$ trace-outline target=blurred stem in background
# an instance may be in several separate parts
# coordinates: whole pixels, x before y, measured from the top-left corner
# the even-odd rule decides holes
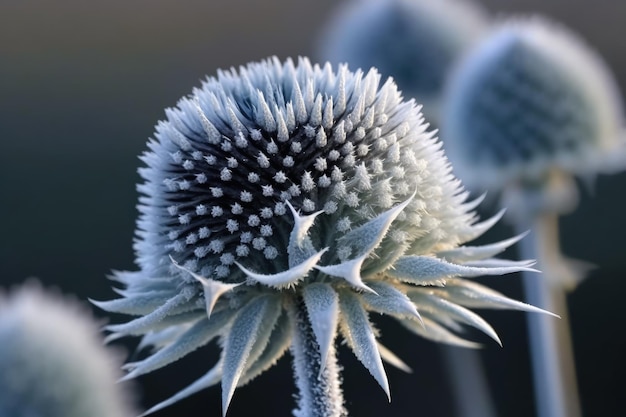
[[[574,355],[571,340],[566,287],[560,283],[567,281],[562,279],[564,274],[571,274],[569,266],[562,257],[559,249],[558,216],[553,213],[541,213],[529,222],[520,222],[516,226],[518,233],[530,229],[531,233],[520,244],[521,257],[538,259],[538,269],[543,271],[543,277],[524,271],[524,286],[527,302],[555,313],[561,316],[561,320],[537,315],[528,315],[527,319],[534,379],[535,398],[539,417],[581,417],[581,412],[576,377]]]
[[[478,350],[449,346],[442,346],[441,348],[445,367],[449,378],[455,405],[455,415],[459,417],[496,417],[497,415],[485,372],[484,365]]]
[[[518,233],[530,232],[528,236],[520,242],[520,257],[526,259],[536,259],[540,275],[523,272],[526,301],[559,315],[561,319],[542,320],[536,317],[528,316],[528,334],[532,364],[537,415],[541,417],[578,417],[582,415],[578,390],[567,302],[567,292],[574,290],[590,269],[590,265],[584,262],[567,259],[562,255],[559,241],[559,215],[574,210],[578,204],[579,197],[575,182],[570,175],[556,168],[549,172],[542,183],[511,185],[503,192],[501,205],[511,207],[509,219]]]

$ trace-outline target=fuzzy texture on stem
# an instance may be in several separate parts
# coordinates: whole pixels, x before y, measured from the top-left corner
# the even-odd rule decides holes
[[[298,300],[291,313],[295,323],[295,329],[291,348],[291,352],[294,358],[293,367],[299,392],[298,399],[298,409],[293,411],[295,417],[347,417],[347,411],[344,406],[343,394],[341,389],[340,368],[337,362],[335,346],[331,343],[326,359],[323,363],[315,333],[311,325],[310,318],[307,312],[304,300]]]
[[[391,395],[382,360],[405,368],[397,357],[379,344],[379,334],[368,319],[370,311],[390,315],[414,333],[435,341],[473,347],[477,345],[458,334],[465,325],[475,327],[500,343],[493,328],[469,308],[503,308],[530,311],[543,311],[513,300],[465,278],[530,270],[533,262],[492,259],[521,237],[483,246],[463,246],[489,229],[500,216],[479,223],[474,209],[480,201],[469,201],[441,149],[441,143],[428,131],[415,101],[404,101],[391,78],[382,83],[377,70],[351,72],[346,66],[313,65],[306,59],[282,62],[275,58],[219,73],[167,112],[142,158],[139,216],[135,247],[138,272],[116,272],[113,278],[123,285],[120,299],[95,303],[104,310],[136,316],[131,322],[107,326],[111,339],[124,336],[143,336],[142,345],[155,348],[148,358],[126,365],[129,379],[158,369],[217,339],[222,354],[207,374],[171,398],[147,411],[151,413],[211,385],[222,383],[222,411],[224,415],[236,389],[271,367],[293,344],[294,320],[287,307],[303,298],[323,364],[332,357],[336,337],[340,336],[387,394]]]

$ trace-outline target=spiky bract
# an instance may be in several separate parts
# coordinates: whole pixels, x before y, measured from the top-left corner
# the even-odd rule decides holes
[[[294,324],[303,304],[319,349],[320,371],[333,362],[335,336],[339,333],[388,394],[388,384],[380,356],[402,366],[394,355],[377,345],[377,334],[367,316],[371,310],[395,317],[413,331],[434,340],[465,345],[474,345],[446,329],[459,330],[462,323],[477,327],[498,340],[490,326],[465,307],[534,309],[458,277],[506,273],[529,268],[529,262],[491,261],[491,257],[515,242],[516,238],[485,247],[459,247],[487,230],[498,218],[477,224],[473,210],[478,202],[469,203],[432,133],[427,133],[415,102],[404,102],[391,79],[380,85],[380,76],[375,70],[351,72],[343,65],[335,73],[329,64],[321,67],[301,58],[297,64],[272,59],[228,71],[221,71],[167,112],[168,121],[158,123],[156,135],[142,159],[148,166],[140,170],[142,178],[136,250],[139,272],[117,272],[114,278],[125,285],[121,299],[97,303],[102,309],[139,316],[128,323],[108,326],[113,336],[144,335],[143,343],[155,346],[155,352],[144,360],[127,365],[130,378],[150,372],[172,362],[217,338],[223,350],[220,359],[204,377],[152,410],[159,409],[197,391],[222,381],[224,413],[236,386],[244,384],[274,364],[292,344],[294,331],[308,326]],[[301,398],[299,415],[307,415],[307,399]],[[336,386],[329,389],[329,395],[340,394]]]
[[[616,83],[609,70],[599,56],[566,28],[538,17],[504,20],[470,53],[456,71],[447,95],[445,116],[442,121],[442,137],[456,172],[471,189],[500,188],[512,182],[527,183],[529,187],[538,187],[554,170],[593,177],[597,172],[624,166],[623,108]]]
[[[10,417],[133,417],[136,412],[130,404],[127,385],[116,383],[120,376],[119,367],[123,360],[102,345],[98,322],[85,316],[85,308],[73,300],[64,299],[55,293],[44,292],[40,287],[31,283],[7,296],[0,293],[0,415]]]

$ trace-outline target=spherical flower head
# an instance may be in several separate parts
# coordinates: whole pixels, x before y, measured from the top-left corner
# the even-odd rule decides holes
[[[429,120],[437,121],[440,98],[446,79],[453,64],[480,36],[488,25],[487,13],[475,3],[465,0],[351,0],[338,9],[322,32],[319,48],[321,57],[335,63],[346,62],[356,68],[376,67],[384,76],[392,76],[402,91],[424,105],[424,111]]]
[[[442,136],[448,153],[458,174],[470,188],[485,189],[500,189],[513,183],[538,188],[557,172],[576,175],[591,176],[609,166],[614,166],[611,160],[617,161],[616,152],[621,155],[621,166],[625,165],[623,131],[623,110],[615,80],[599,56],[566,28],[538,17],[512,19],[502,22],[469,54],[456,71],[448,91],[445,116],[442,122]]]
[[[44,292],[40,287],[31,283],[7,296],[0,294],[0,402],[0,415],[20,417],[40,416],[45,417],[131,417],[137,412],[130,405],[127,386],[117,384],[121,359],[102,345],[98,324],[85,313],[84,308],[73,301],[61,298],[58,294]]]
[[[491,327],[464,306],[534,309],[458,277],[511,272],[529,268],[529,262],[491,261],[491,257],[515,242],[517,238],[480,248],[458,246],[486,231],[498,218],[477,224],[473,209],[478,202],[469,203],[432,133],[427,133],[415,101],[404,101],[391,79],[382,84],[376,70],[350,72],[346,66],[313,65],[306,59],[282,63],[275,58],[228,71],[221,71],[168,111],[142,159],[147,166],[139,171],[142,177],[136,249],[140,271],[117,273],[115,279],[127,286],[121,299],[97,303],[102,309],[139,316],[128,323],[108,326],[113,336],[144,335],[143,345],[153,345],[156,351],[146,359],[127,365],[129,379],[166,365],[218,337],[223,353],[213,368],[199,380],[150,412],[221,381],[224,413],[236,387],[252,379],[275,363],[291,344],[296,306],[304,304],[324,362],[338,332],[387,393],[389,388],[380,356],[396,364],[401,362],[377,343],[377,333],[368,319],[368,310],[392,315],[415,333],[438,341],[475,346],[447,329],[459,329],[459,322],[475,326],[497,339]]]

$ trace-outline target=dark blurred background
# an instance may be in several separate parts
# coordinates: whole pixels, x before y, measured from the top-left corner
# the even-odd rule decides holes
[[[0,234],[0,286],[9,287],[31,276],[81,298],[109,299],[115,296],[106,275],[113,269],[134,269],[132,243],[136,213],[137,158],[164,111],[218,68],[236,66],[272,55],[283,57],[314,54],[319,32],[337,4],[330,0],[183,0],[35,1],[0,0],[0,213],[3,225]],[[592,193],[583,191],[583,199],[577,212],[562,218],[562,242],[565,254],[595,263],[598,267],[569,298],[574,345],[584,416],[616,416],[623,407],[626,369],[626,241],[626,174],[599,177]],[[454,416],[452,393],[438,346],[413,336],[391,323],[385,323],[383,341],[415,370],[408,376],[388,366],[393,402],[388,406],[384,393],[351,354],[342,350],[348,408],[354,416]],[[597,48],[616,74],[622,90],[626,91],[625,2],[610,0],[483,0],[492,13],[539,12],[566,23]],[[482,352],[499,416],[534,416],[524,314],[517,312],[484,313],[505,343],[502,349],[485,338]],[[228,416],[291,415],[294,391],[288,355],[274,368],[236,393]],[[140,379],[144,408],[164,399],[203,374],[217,357],[215,347],[197,352],[177,364]],[[212,388],[161,412],[154,416],[220,415],[220,388]],[[482,280],[509,295],[522,298],[519,276],[504,276]],[[513,233],[501,224],[486,237],[491,240]]]

